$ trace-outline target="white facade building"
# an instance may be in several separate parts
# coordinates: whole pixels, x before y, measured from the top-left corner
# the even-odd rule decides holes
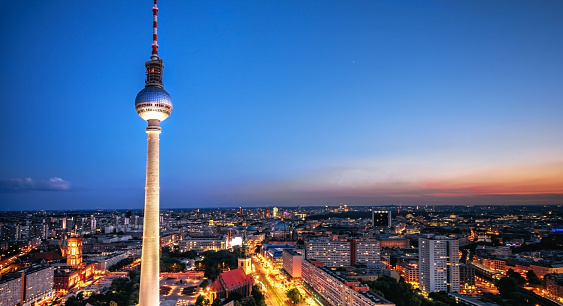
[[[320,261],[315,261],[303,260],[302,265],[302,279],[318,293],[323,298],[327,305],[341,306],[345,305],[354,306],[368,306],[372,305],[389,306],[394,306],[396,305],[369,290],[368,286],[364,285],[357,281],[347,281],[335,272],[327,268]]]
[[[350,241],[337,241],[326,239],[314,239],[314,240],[305,241],[306,259],[314,259],[319,261],[329,267],[343,267],[351,265],[351,245]]]
[[[302,254],[298,253],[293,249],[284,249],[282,257],[283,259],[283,269],[293,278],[301,278],[302,272],[302,264],[303,258]]]
[[[352,263],[357,264],[367,264],[376,263],[380,262],[381,257],[381,253],[380,242],[374,239],[353,239],[352,244],[353,254],[354,252]]]
[[[226,249],[227,242],[225,238],[213,237],[199,237],[193,238],[188,236],[184,240],[180,241],[180,248],[182,252],[194,250],[199,254],[203,252],[211,250],[214,251],[218,251]]]
[[[459,292],[460,277],[459,270],[459,241],[455,239],[449,239],[444,236],[436,236],[432,238],[419,238],[419,286],[421,290],[427,293],[440,291],[451,292]]]
[[[0,306],[11,306],[19,304],[23,301],[21,300],[22,294],[22,277],[16,278],[5,278],[0,281]]]

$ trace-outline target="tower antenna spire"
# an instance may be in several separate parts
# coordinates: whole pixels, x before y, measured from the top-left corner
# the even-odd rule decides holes
[[[154,0],[154,5],[152,10],[153,12],[153,42],[151,46],[152,48],[152,53],[151,58],[152,60],[156,60],[159,58],[158,53],[157,32],[157,17],[158,13],[157,0]]]

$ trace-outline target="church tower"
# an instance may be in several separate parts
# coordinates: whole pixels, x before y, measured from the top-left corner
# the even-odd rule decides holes
[[[67,266],[78,268],[82,263],[82,242],[84,240],[76,235],[72,235],[71,237],[67,238],[67,247],[66,251],[67,261]]]
[[[243,242],[241,246],[241,254],[239,258],[238,259],[238,268],[242,268],[246,275],[252,274],[251,259],[248,248],[248,242],[246,234],[246,230],[243,235]]]

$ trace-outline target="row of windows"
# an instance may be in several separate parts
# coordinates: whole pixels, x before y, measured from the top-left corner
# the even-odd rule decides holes
[[[162,103],[141,103],[135,106],[138,107],[152,107],[156,106],[159,107],[164,107],[169,109],[173,108],[170,105]]]
[[[139,114],[144,113],[142,112],[152,111],[165,113],[169,115],[171,112],[170,110],[160,109],[150,109],[142,108],[144,109],[140,109],[136,112]]]

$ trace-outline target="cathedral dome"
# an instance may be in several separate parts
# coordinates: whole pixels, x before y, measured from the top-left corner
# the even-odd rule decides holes
[[[281,221],[274,226],[273,232],[274,231],[288,231],[289,229],[289,227],[285,222]]]

